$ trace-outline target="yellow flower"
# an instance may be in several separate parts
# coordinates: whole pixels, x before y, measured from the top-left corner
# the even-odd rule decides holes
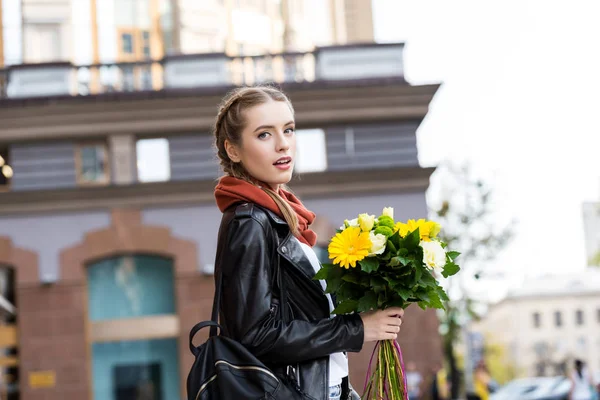
[[[431,221],[427,221],[424,219],[415,220],[410,218],[406,223],[398,222],[395,226],[395,231],[399,231],[401,237],[404,237],[418,228],[421,240],[425,241],[429,241],[437,236],[441,229],[440,225],[435,222]]]
[[[358,222],[360,227],[362,231],[367,232],[372,230],[375,222],[375,216],[364,213],[363,214],[359,214],[358,218]]]
[[[328,247],[329,258],[332,259],[334,264],[338,264],[347,269],[350,267],[356,267],[356,262],[362,260],[369,254],[372,244],[369,236],[369,232],[361,232],[361,229],[357,227],[349,227],[333,237]]]

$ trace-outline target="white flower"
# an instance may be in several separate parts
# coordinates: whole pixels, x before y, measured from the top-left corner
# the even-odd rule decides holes
[[[365,232],[371,231],[374,225],[375,221],[375,216],[364,213],[359,215],[358,220],[359,225],[362,231]]]
[[[369,235],[372,244],[369,255],[368,256],[376,255],[381,254],[385,251],[386,248],[387,238],[385,235],[381,234],[375,234],[372,230]]]
[[[382,214],[383,216],[387,216],[393,219],[394,217],[394,211],[393,207],[385,207],[383,210]]]
[[[345,220],[343,225],[338,229],[343,230],[349,227],[360,227],[358,220],[358,218],[354,218],[356,219],[349,220]]]
[[[437,268],[441,269],[445,266],[446,262],[446,253],[444,249],[438,241],[421,241],[420,245],[423,249],[423,261],[429,269]]]

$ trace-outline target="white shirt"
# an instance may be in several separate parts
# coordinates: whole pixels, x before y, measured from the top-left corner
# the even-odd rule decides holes
[[[573,387],[572,400],[591,400],[593,395],[590,382],[589,383],[587,372],[585,368],[582,371],[582,377],[574,370],[572,374],[573,383]]]
[[[329,355],[329,386],[334,386],[342,383],[342,379],[348,376],[349,372],[348,361],[347,357],[344,353],[340,352]],[[321,265],[315,252],[311,247],[294,238],[300,245],[316,273],[320,270]],[[334,307],[330,294],[326,294],[329,303],[330,311],[333,311]],[[326,282],[323,280],[319,280],[324,291],[326,288]],[[335,315],[331,315],[332,319]]]

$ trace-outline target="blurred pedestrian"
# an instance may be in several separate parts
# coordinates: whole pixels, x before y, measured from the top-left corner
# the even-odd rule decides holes
[[[569,400],[592,400],[596,397],[593,392],[594,387],[592,378],[587,369],[584,362],[582,360],[576,359],[574,362],[574,369],[571,374],[571,389],[570,391]]]
[[[441,364],[437,363],[433,369],[431,389],[431,396],[432,400],[449,400],[450,389],[446,373]]]
[[[473,381],[475,392],[480,400],[489,400],[490,391],[489,390],[489,386],[491,381],[491,377],[484,361],[482,359],[477,365],[474,372],[474,381]]]
[[[407,371],[406,375],[407,387],[408,396],[409,400],[421,400],[421,393],[420,386],[423,379],[419,371],[417,370],[415,362],[411,361],[407,365]]]

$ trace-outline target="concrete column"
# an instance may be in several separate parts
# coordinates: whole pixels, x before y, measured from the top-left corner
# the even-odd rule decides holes
[[[136,181],[137,177],[136,158],[135,139],[134,135],[114,135],[109,137],[109,150],[111,157],[112,183],[119,185],[125,185],[132,184]]]

